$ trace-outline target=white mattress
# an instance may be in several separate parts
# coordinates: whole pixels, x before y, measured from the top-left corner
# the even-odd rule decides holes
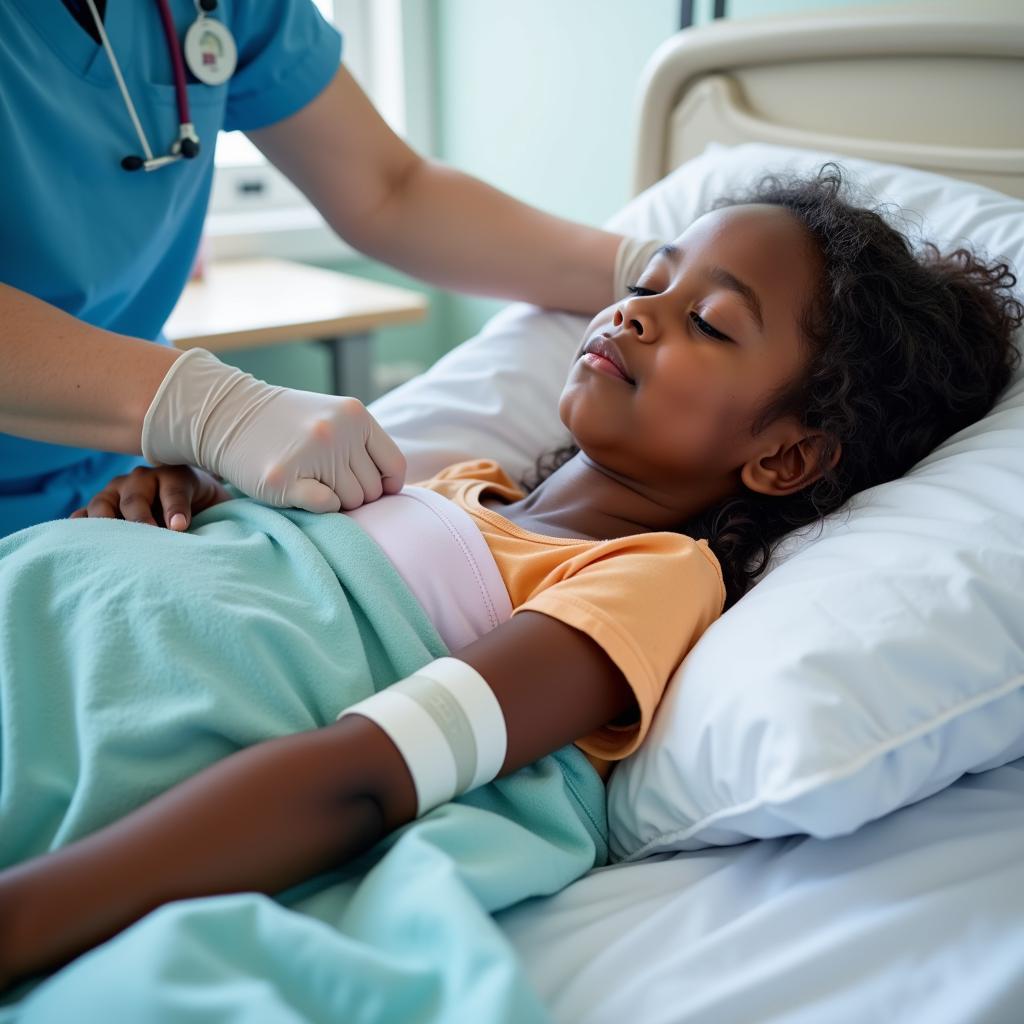
[[[941,793],[837,839],[794,837],[671,855],[596,870],[552,898],[531,900],[496,917],[525,963],[526,972],[557,1021],[572,1024],[641,1024],[729,1022],[956,1024],[1020,1024],[1024,1019],[1024,759],[1000,768],[963,778]]]

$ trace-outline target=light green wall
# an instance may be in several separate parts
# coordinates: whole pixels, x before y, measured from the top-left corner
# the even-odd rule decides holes
[[[520,0],[513,4],[492,0],[434,0],[437,65],[439,158],[535,205],[567,218],[600,224],[629,200],[635,111],[642,69],[654,50],[679,28],[680,0]],[[910,0],[728,0],[728,17],[741,18],[837,8],[906,5]],[[465,296],[448,295],[440,342],[456,344],[475,333],[502,304]],[[696,0],[693,19],[697,25],[713,21],[714,0]]]
[[[480,177],[528,203],[569,218],[599,225],[628,199],[635,85],[649,54],[678,28],[679,0],[520,0],[513,4],[490,0],[435,0],[435,22],[439,157],[445,162]],[[473,334],[502,303],[455,295],[448,300],[448,337],[455,343]]]
[[[421,0],[430,5],[434,61],[436,158],[481,178],[519,198],[564,217],[600,224],[628,200],[638,82],[648,57],[678,26],[680,0]],[[381,332],[377,355],[381,361],[420,361],[424,366],[477,331],[503,303],[437,291],[367,260],[337,265],[337,269],[422,289],[431,298],[431,317],[423,326],[407,326]],[[237,355],[238,364],[275,382],[316,390],[327,389],[327,361],[321,351],[294,346]],[[742,18],[817,9],[893,5],[887,0],[729,0],[729,17]],[[712,20],[713,0],[695,2],[695,20],[699,25]]]

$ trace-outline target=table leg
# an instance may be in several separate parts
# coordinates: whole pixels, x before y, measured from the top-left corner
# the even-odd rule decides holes
[[[352,396],[367,404],[376,397],[373,382],[373,336],[371,332],[324,339],[320,342],[328,349],[331,359],[331,381],[334,394]]]

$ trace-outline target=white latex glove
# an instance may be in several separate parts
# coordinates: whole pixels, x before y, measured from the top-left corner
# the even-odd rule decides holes
[[[142,433],[142,453],[152,464],[191,464],[218,475],[251,496],[269,505],[298,507],[313,512],[349,511],[386,494],[402,490],[407,464],[397,445],[356,398],[331,396],[272,386],[225,364],[203,349],[190,349],[176,360],[162,382],[145,416]]]
[[[627,286],[635,284],[652,258],[655,252],[665,243],[660,239],[643,239],[625,236],[618,247],[614,269],[614,298],[616,302],[627,294]]]

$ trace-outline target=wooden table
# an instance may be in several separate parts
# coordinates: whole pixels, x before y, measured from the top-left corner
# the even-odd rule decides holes
[[[215,352],[308,340],[318,341],[331,351],[332,383],[335,393],[354,396],[367,403],[374,398],[372,331],[378,327],[420,321],[427,315],[428,300],[420,293],[278,258],[213,262],[207,266],[204,280],[189,283],[165,327],[165,335],[179,349],[199,347]]]

